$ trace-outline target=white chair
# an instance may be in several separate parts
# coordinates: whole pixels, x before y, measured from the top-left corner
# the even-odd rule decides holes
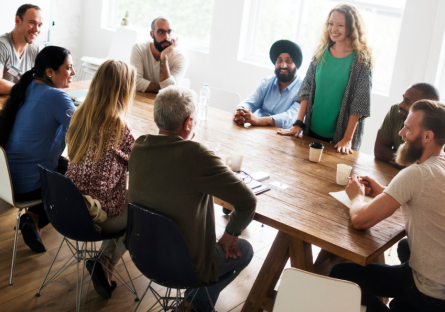
[[[13,276],[15,265],[16,254],[17,250],[18,232],[20,224],[20,217],[22,209],[28,208],[36,205],[42,202],[41,200],[17,201],[15,200],[14,195],[13,187],[8,163],[6,154],[3,148],[0,147],[1,152],[0,153],[0,198],[18,209],[14,241],[12,263],[11,267],[10,280],[10,286],[13,282]]]
[[[234,92],[212,87],[210,87],[210,101],[209,106],[217,108],[226,111],[231,112],[235,111],[237,105],[241,102],[241,98],[239,94]]]
[[[183,79],[180,85],[182,87],[188,88],[190,89],[191,82],[190,79],[184,78]]]
[[[78,74],[78,81],[85,80],[85,75],[90,75],[95,73],[95,72],[102,63],[109,59],[118,59],[129,63],[130,60],[131,50],[133,46],[137,41],[137,31],[128,27],[121,27],[117,29],[112,41],[107,57],[103,58],[99,58],[87,56],[82,57],[81,60],[82,65]]]
[[[284,271],[274,305],[273,312],[303,311],[306,312],[323,312],[327,311],[334,312],[362,312],[366,311],[366,307],[361,307],[360,303],[361,299],[361,290],[359,286],[351,282],[330,278],[294,268],[289,268]]]

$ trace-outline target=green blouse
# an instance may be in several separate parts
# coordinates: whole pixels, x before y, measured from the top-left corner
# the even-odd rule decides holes
[[[310,128],[311,131],[320,136],[328,138],[333,138],[336,130],[337,122],[346,88],[348,83],[351,65],[357,51],[355,51],[343,58],[336,58],[332,56],[327,48],[323,55],[323,60],[319,62],[316,69],[315,82],[316,85],[314,102]]]

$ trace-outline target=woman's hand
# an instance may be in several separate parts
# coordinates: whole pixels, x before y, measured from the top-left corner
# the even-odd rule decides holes
[[[352,144],[352,140],[351,140],[344,138],[333,147],[337,149],[337,152],[340,152],[344,154],[352,154],[353,152],[352,147],[351,149]]]
[[[291,135],[295,135],[297,138],[302,130],[302,128],[298,126],[293,126],[292,128],[288,129],[282,129],[277,132],[278,134],[290,136]]]

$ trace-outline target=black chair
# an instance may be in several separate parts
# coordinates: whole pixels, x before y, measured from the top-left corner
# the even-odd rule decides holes
[[[86,297],[91,281],[91,277],[86,290],[83,302],[81,302],[82,298],[83,274],[87,260],[94,260],[93,273],[97,265],[102,263],[98,260],[107,244],[98,249],[96,247],[96,243],[105,240],[112,240],[115,245],[116,240],[125,234],[125,229],[116,234],[107,236],[98,234],[95,229],[84,200],[82,194],[70,179],[56,172],[47,169],[39,165],[39,169],[41,180],[42,199],[45,211],[50,222],[57,231],[64,236],[38,292],[35,296],[39,297],[42,290],[66,269],[72,264],[77,263],[76,311],[81,311],[85,302]],[[52,277],[45,283],[60,250],[65,241],[71,252],[73,254]],[[139,301],[133,282],[121,254],[120,254],[122,262],[128,275],[131,287],[128,284],[116,270],[112,275],[119,280],[129,291],[136,295],[135,301]],[[79,267],[81,261],[83,269],[79,272]],[[74,239],[75,243],[70,242]],[[79,273],[81,277],[79,282]]]
[[[210,302],[214,311],[214,304],[211,299],[206,286],[199,281],[194,270],[187,246],[183,236],[177,225],[171,219],[150,211],[133,204],[129,204],[129,213],[127,227],[126,245],[133,261],[136,266],[150,281],[141,299],[141,302],[149,289],[158,301],[147,311],[151,311],[157,304],[161,305],[164,311],[184,307],[181,305],[184,299],[181,293],[181,289],[188,289],[205,287]],[[161,296],[151,287],[152,281],[167,288],[165,295]],[[218,279],[221,281],[231,276],[236,272],[229,272]],[[176,296],[173,296],[172,289],[176,289]],[[188,302],[193,305],[194,297]],[[134,310],[138,309],[140,301]]]

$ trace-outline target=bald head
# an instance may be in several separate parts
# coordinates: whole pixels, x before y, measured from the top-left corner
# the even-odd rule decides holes
[[[158,27],[158,21],[161,22],[168,22],[171,26],[171,21],[167,18],[160,16],[158,17],[157,17],[152,21],[151,26],[151,30],[153,31],[157,29]]]

